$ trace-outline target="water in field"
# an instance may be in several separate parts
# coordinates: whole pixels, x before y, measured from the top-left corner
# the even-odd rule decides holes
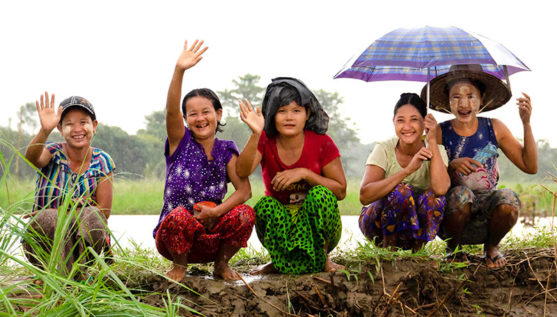
[[[148,215],[131,216],[119,215],[112,215],[109,220],[109,226],[113,234],[118,240],[122,247],[131,247],[133,241],[145,248],[155,249],[154,240],[152,236],[152,231],[160,216]],[[358,226],[358,216],[342,216],[343,230],[341,240],[337,247],[346,250],[355,247],[360,242],[364,242],[365,239]],[[511,232],[510,236],[522,236],[526,234],[535,232],[537,229],[523,224],[523,218],[520,218],[516,225]],[[258,250],[262,248],[254,229],[254,231],[248,242],[248,246]],[[536,218],[536,225],[551,227],[552,221],[552,217]]]

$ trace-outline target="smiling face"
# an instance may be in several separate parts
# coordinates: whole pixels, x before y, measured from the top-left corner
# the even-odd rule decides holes
[[[394,116],[393,121],[395,128],[395,132],[400,141],[406,144],[414,144],[421,141],[421,138],[423,134],[424,126],[424,119],[419,112],[416,107],[410,104],[405,104],[407,105],[400,106]]]
[[[455,115],[457,121],[464,123],[469,123],[476,119],[476,116],[480,109],[482,97],[479,89],[473,85],[470,81],[460,81],[451,86],[449,93],[449,103],[451,112]]]
[[[275,126],[277,131],[279,135],[284,136],[295,136],[301,133],[303,133],[306,121],[308,120],[310,114],[304,106],[300,106],[297,102],[293,101],[287,105],[279,107],[275,116]]]
[[[58,129],[70,147],[78,148],[89,147],[94,133],[96,132],[96,128],[99,123],[95,120],[93,121],[88,113],[78,108],[70,109],[64,116],[61,122],[58,126]]]
[[[186,111],[185,115],[186,123],[196,140],[202,140],[215,137],[218,124],[216,123],[221,120],[222,112],[222,108],[216,111],[211,100],[200,96],[196,96],[188,99],[185,106]]]

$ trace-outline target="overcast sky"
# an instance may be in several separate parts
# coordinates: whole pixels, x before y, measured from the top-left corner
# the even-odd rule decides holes
[[[518,137],[522,137],[522,128],[514,100],[524,90],[533,98],[533,127],[535,138],[549,139],[553,147],[557,146],[554,74],[557,70],[555,59],[557,46],[554,36],[557,26],[555,11],[542,1],[250,1],[185,1],[9,1],[0,3],[0,125],[7,126],[9,117],[15,118],[15,111],[20,105],[37,99],[44,90],[56,93],[58,102],[71,95],[80,95],[87,98],[94,104],[100,124],[117,125],[131,134],[144,127],[144,116],[156,110],[162,110],[174,65],[185,40],[204,39],[209,49],[200,63],[185,74],[184,91],[206,86],[216,91],[232,87],[232,79],[247,73],[262,75],[261,86],[266,86],[272,78],[280,76],[298,77],[311,88],[338,92],[344,99],[342,113],[351,119],[363,142],[379,141],[393,135],[392,109],[401,92],[419,92],[424,83],[400,81],[368,83],[352,79],[331,79],[352,55],[358,54],[376,39],[396,28],[426,25],[441,26],[453,25],[485,36],[503,44],[533,70],[511,76],[513,99],[506,106],[485,115],[502,119]],[[433,112],[439,121],[447,120],[449,116]]]

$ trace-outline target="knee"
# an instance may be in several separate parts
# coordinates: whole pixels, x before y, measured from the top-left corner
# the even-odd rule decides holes
[[[393,206],[396,209],[404,208],[410,205],[416,205],[413,196],[413,188],[407,184],[401,183],[396,186],[388,195],[388,200]]]
[[[336,197],[332,191],[326,187],[321,185],[318,185],[313,187],[308,191],[306,198],[306,200],[310,200],[313,201],[318,202],[321,204],[332,204],[338,201]]]
[[[475,196],[472,190],[467,187],[463,186],[456,186],[450,190],[446,197],[448,209],[453,210],[461,210],[466,208],[471,203],[473,203]]]
[[[29,229],[35,232],[42,234],[48,235],[55,232],[57,223],[58,211],[57,209],[46,209],[39,212],[29,223]]]
[[[311,197],[316,198],[323,198],[328,197],[330,196],[335,197],[332,191],[326,187],[322,185],[318,185],[313,187],[308,191],[306,198],[307,197],[306,199]]]
[[[499,204],[496,208],[492,216],[492,219],[499,223],[504,224],[510,227],[514,226],[516,224],[518,217],[518,208],[512,205],[508,204]]]
[[[255,212],[253,208],[247,205],[243,204],[238,206],[238,218],[240,222],[240,226],[245,227],[253,227],[255,223],[255,216],[256,218]]]
[[[414,189],[411,187],[413,186],[403,183],[396,185],[392,192],[396,192],[399,193],[400,196],[406,198],[404,199],[408,199],[413,196]]]
[[[277,200],[274,198],[270,196],[263,196],[258,202],[255,206],[254,209],[255,209],[256,217],[263,217],[269,213],[271,213],[279,209],[282,204]]]

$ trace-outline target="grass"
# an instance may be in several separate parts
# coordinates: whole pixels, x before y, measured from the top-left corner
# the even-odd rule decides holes
[[[117,215],[159,215],[162,205],[164,181],[157,179],[142,179],[136,180],[122,179],[116,178],[114,184],[114,196],[112,214]],[[516,191],[521,198],[523,205],[522,214],[530,214],[535,211],[536,216],[550,216],[551,204],[551,194],[539,184],[532,184],[508,183],[499,185],[501,188],[508,187]],[[26,212],[32,208],[34,191],[34,180],[17,181],[8,179],[9,185],[3,184],[0,188],[0,207],[12,210],[16,213]],[[362,207],[359,201],[359,179],[348,179],[347,194],[345,199],[339,202],[339,207],[341,215],[359,215]],[[246,202],[253,207],[264,194],[264,186],[260,179],[252,177],[251,181],[252,187],[252,198]],[[557,184],[546,185],[552,190],[557,191]],[[229,194],[233,189],[229,183]]]
[[[111,316],[115,315],[138,316],[175,316],[189,312],[195,314],[196,303],[188,302],[169,292],[158,295],[165,299],[161,308],[142,303],[142,297],[150,294],[143,290],[130,289],[128,285],[145,275],[165,277],[163,273],[170,267],[171,263],[149,249],[144,249],[136,245],[126,249],[120,247],[117,240],[113,237],[114,256],[115,264],[108,267],[106,254],[97,254],[92,248],[87,249],[92,258],[85,268],[92,278],[86,282],[77,277],[82,265],[76,261],[68,274],[59,267],[59,251],[69,230],[70,218],[61,211],[51,252],[42,252],[42,269],[32,265],[21,257],[21,239],[33,244],[39,253],[41,248],[33,240],[27,230],[26,222],[21,220],[19,213],[30,210],[33,199],[34,181],[15,182],[7,172],[0,176],[0,316]],[[128,181],[117,179],[115,183],[114,214],[140,213],[158,214],[162,203],[163,182],[159,180]],[[399,257],[426,257],[444,255],[444,243],[435,241],[416,253],[405,251],[392,252],[375,246],[371,243],[363,243],[352,250],[337,251],[332,257],[339,262],[354,261],[372,261],[379,268],[382,260],[392,260]],[[540,248],[555,247],[555,231],[546,228],[538,230],[526,239],[506,239],[501,248]],[[243,249],[230,260],[233,267],[250,266],[267,262],[269,258],[265,251]],[[358,198],[359,180],[349,181],[348,197],[339,204],[342,214],[358,214],[360,209]],[[253,197],[248,203],[253,205],[264,193],[260,182],[253,181]],[[540,200],[539,205],[546,206],[554,213],[555,193]],[[0,171],[7,171],[12,160],[3,156],[0,151]],[[34,275],[44,282],[40,286],[33,284],[31,279],[17,279]],[[481,252],[480,246],[466,246],[465,251],[471,253]],[[350,266],[346,272],[349,279],[359,266]],[[69,199],[66,199],[61,208],[69,208]],[[456,269],[452,264],[441,268],[445,270]],[[200,265],[203,271],[210,270],[210,265]],[[554,183],[550,188],[554,193],[557,189]],[[519,184],[524,189],[529,193],[529,187]],[[184,284],[179,285],[188,290]],[[74,206],[70,211],[75,212]]]

